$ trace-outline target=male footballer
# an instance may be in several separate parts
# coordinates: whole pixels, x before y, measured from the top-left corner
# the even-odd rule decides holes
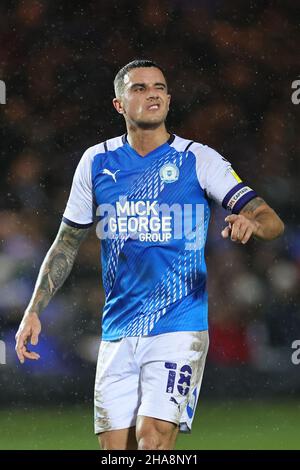
[[[204,250],[210,215],[210,201],[214,200],[232,213],[225,218],[227,225],[221,232],[222,237],[244,245],[253,237],[262,240],[271,240],[283,234],[284,224],[272,208],[238,177],[227,160],[210,147],[169,133],[165,123],[171,101],[165,77],[161,67],[149,60],[136,60],[121,68],[114,80],[115,96],[113,103],[115,110],[125,118],[126,134],[102,142],[87,149],[81,158],[75,173],[69,198],[57,236],[41,267],[34,291],[16,335],[16,351],[21,364],[27,359],[38,359],[40,355],[28,349],[28,341],[35,345],[41,330],[40,315],[70,273],[80,245],[96,219],[96,232],[101,241],[102,275],[106,298],[103,312],[102,329],[95,384],[95,432],[103,449],[169,450],[174,448],[178,431],[190,431],[200,390],[208,346],[208,313]]]

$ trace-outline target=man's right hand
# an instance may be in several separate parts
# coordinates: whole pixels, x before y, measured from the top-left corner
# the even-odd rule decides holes
[[[36,345],[38,342],[38,337],[41,331],[41,323],[37,314],[35,313],[25,313],[21,322],[18,330],[15,337],[16,341],[16,345],[15,349],[18,357],[21,363],[24,364],[25,358],[33,360],[38,360],[40,357],[38,353],[32,352],[27,349],[27,344],[30,339],[31,345]]]

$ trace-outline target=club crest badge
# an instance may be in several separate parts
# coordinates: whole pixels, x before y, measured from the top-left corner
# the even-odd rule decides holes
[[[178,180],[179,176],[179,169],[175,164],[171,163],[165,163],[161,168],[159,172],[160,177],[163,182],[166,183],[172,183]]]

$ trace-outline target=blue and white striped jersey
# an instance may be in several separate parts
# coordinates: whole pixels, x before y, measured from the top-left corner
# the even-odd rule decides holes
[[[238,213],[246,203],[256,196],[255,192],[241,181],[227,160],[207,146],[172,135],[168,141],[144,156],[140,156],[129,144],[125,134],[91,147],[85,152],[76,169],[70,194],[63,218],[64,222],[74,227],[87,227],[97,220],[96,232],[101,241],[102,276],[106,297],[102,322],[102,339],[114,340],[127,336],[153,335],[176,331],[206,330],[208,326],[207,312],[206,271],[204,250],[210,214],[210,199],[213,199],[234,213]]]

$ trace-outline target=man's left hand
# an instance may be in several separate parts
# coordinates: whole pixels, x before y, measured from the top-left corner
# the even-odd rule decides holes
[[[225,220],[229,225],[223,229],[221,233],[223,238],[227,238],[230,236],[231,240],[238,243],[246,244],[253,235],[257,233],[259,223],[253,218],[248,217],[242,214],[233,214],[226,217]]]

